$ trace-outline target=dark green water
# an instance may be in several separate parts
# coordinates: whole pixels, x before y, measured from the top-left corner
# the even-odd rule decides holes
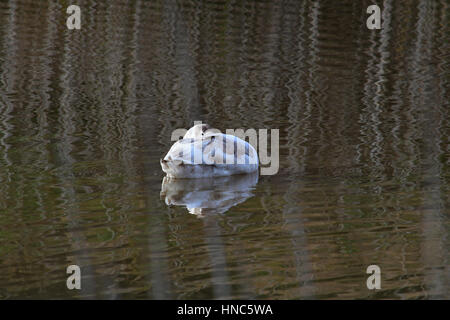
[[[0,298],[203,299],[237,298],[244,299],[411,299],[450,298],[449,119],[450,6],[447,0],[383,1],[81,1],[82,30],[67,30],[67,1],[0,1]],[[168,206],[161,195],[163,176],[159,162],[171,146],[170,135],[175,128],[189,128],[195,120],[202,120],[217,128],[280,129],[280,168],[275,176],[260,176],[258,180],[176,185],[173,206]],[[189,212],[182,204],[185,197],[217,200],[200,216]],[[367,6],[375,2],[382,7],[382,30],[367,30]],[[66,268],[73,263],[81,266],[82,290],[66,289]],[[366,268],[373,263],[381,268],[381,290],[368,290]]]

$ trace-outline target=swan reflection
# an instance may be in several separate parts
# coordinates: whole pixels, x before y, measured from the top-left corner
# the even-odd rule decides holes
[[[231,208],[253,196],[251,191],[258,181],[258,173],[253,174],[239,175],[221,177],[197,179],[173,179],[166,176],[163,180],[160,195],[167,205],[185,206],[190,213],[202,216],[206,214],[219,214],[224,213]]]

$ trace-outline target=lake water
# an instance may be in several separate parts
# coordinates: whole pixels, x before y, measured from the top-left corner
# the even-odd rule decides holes
[[[0,299],[34,298],[41,299],[79,298],[122,299],[450,299],[449,118],[450,7],[447,0],[374,1],[76,1],[81,9],[81,30],[67,30],[66,1],[21,1],[0,1]],[[166,183],[159,162],[171,146],[171,133],[177,128],[190,128],[196,119],[222,130],[230,128],[279,129],[279,167],[278,174]],[[378,3],[382,10],[382,30],[369,30],[366,25],[368,5]],[[81,267],[82,290],[68,290],[66,267],[75,264]],[[381,290],[368,290],[366,267],[375,264],[381,269]]]

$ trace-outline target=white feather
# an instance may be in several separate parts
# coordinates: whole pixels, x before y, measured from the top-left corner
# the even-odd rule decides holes
[[[162,169],[168,176],[178,178],[200,178],[232,175],[237,174],[249,173],[257,171],[259,162],[256,150],[247,142],[235,136],[209,130],[205,132],[204,125],[196,125],[187,132],[183,138],[175,143],[161,162]]]

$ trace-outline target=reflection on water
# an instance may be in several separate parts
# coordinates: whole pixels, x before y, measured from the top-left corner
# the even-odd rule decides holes
[[[196,179],[172,179],[165,176],[162,182],[161,193],[161,197],[167,205],[185,206],[190,213],[197,215],[201,217],[208,214],[220,214],[224,213],[234,206],[246,200],[253,195],[251,191],[258,181],[258,173],[252,173],[254,174],[238,175],[223,177]]]
[[[240,1],[219,3],[208,1],[107,1],[79,0],[83,22],[80,31],[66,30],[66,3],[59,1],[0,1],[0,298],[159,298],[253,298],[270,299],[391,298],[395,299],[450,298],[449,147],[449,8],[447,0],[382,1],[382,30],[366,29],[366,8],[374,1]],[[170,138],[174,128],[190,128],[196,119],[220,129],[235,128],[280,129],[280,169],[277,175],[259,177],[258,183],[249,181],[192,185],[164,182],[159,160],[173,143]],[[77,263],[82,269],[82,291],[67,291],[65,267]],[[367,291],[365,270],[370,263],[381,266],[382,290]],[[204,213],[202,220],[188,213],[186,208]],[[162,188],[166,199],[176,205],[168,206],[159,199]]]

